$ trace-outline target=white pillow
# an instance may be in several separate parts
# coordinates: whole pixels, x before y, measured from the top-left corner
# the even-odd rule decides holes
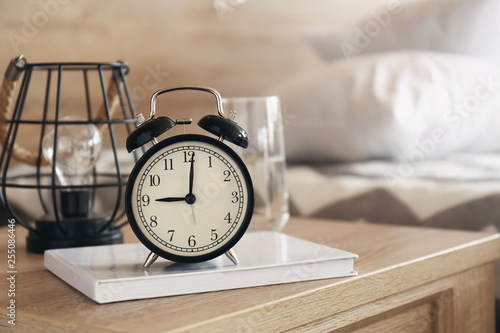
[[[332,62],[297,76],[272,92],[281,98],[284,111],[284,128],[287,156],[288,161],[305,162],[355,161],[376,158],[387,158],[416,163],[420,160],[438,158],[453,152],[486,152],[500,149],[500,66],[494,62],[471,57],[438,53],[413,51],[356,57],[350,62],[342,61]]]
[[[330,28],[312,28],[305,31],[304,36],[309,44],[326,60],[341,58],[351,59],[360,54],[408,49],[428,50],[488,57],[495,60],[500,58],[500,43],[496,40],[500,35],[500,1],[496,0],[427,0],[409,3],[398,0],[387,1],[386,6],[375,11],[368,17],[354,25],[334,30]]]

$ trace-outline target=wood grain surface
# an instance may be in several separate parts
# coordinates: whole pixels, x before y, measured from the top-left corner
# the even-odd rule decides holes
[[[330,279],[163,298],[98,305],[43,268],[43,256],[27,253],[24,249],[25,230],[17,226],[17,276],[16,287],[17,321],[16,330],[28,331],[73,332],[129,332],[147,329],[153,332],[182,331],[248,331],[270,332],[290,330],[305,331],[337,330],[341,332],[360,331],[381,332],[402,327],[402,323],[406,323],[404,332],[421,332],[423,328],[430,332],[494,332],[493,262],[500,257],[500,240],[498,234],[493,234],[359,223],[292,218],[284,230],[285,233],[359,254],[360,258],[355,263],[355,268],[359,273],[357,277]],[[6,302],[7,279],[3,278],[0,285],[2,303]],[[128,227],[125,232],[126,242],[136,241]],[[6,229],[0,231],[1,243],[6,244]],[[3,319],[0,328],[14,332]],[[5,319],[5,306],[1,305],[0,312]],[[2,246],[2,256],[6,258],[6,246]],[[301,274],[292,268],[291,274]]]

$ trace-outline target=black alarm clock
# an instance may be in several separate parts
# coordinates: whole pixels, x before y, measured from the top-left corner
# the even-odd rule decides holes
[[[209,260],[224,254],[228,256],[234,264],[238,264],[238,260],[232,248],[240,239],[247,229],[254,211],[254,189],[248,169],[237,153],[226,144],[227,141],[244,148],[248,147],[248,139],[246,131],[234,122],[234,113],[230,118],[223,113],[221,96],[216,90],[206,87],[176,87],[157,91],[152,95],[150,117],[146,120],[139,114],[138,119],[138,128],[127,137],[127,150],[131,152],[149,142],[154,143],[138,161],[131,172],[126,186],[125,205],[128,220],[136,236],[151,252],[143,266],[148,268],[159,256],[177,262],[197,262]],[[160,141],[156,138],[178,124],[191,124],[191,119],[174,120],[165,116],[156,116],[156,100],[159,95],[178,90],[195,90],[209,92],[217,98],[217,114],[204,116],[198,123],[200,127],[215,136],[188,134],[172,136]]]

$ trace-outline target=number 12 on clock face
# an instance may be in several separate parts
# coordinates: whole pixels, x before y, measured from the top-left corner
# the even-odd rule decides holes
[[[135,166],[129,178],[126,195],[128,217],[133,230],[141,241],[152,251],[168,259],[184,262],[197,262],[214,258],[228,251],[241,237],[246,230],[253,214],[254,200],[253,188],[248,170],[237,154],[225,144],[206,136],[190,134],[173,137],[162,141],[148,150]]]

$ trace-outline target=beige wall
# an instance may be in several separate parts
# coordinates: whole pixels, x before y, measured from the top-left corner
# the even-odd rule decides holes
[[[149,112],[149,98],[155,90],[169,86],[186,85],[207,85],[219,90],[223,96],[245,96],[265,94],[278,84],[297,73],[317,65],[321,60],[304,42],[300,34],[303,27],[348,24],[357,18],[367,14],[375,7],[388,1],[380,0],[315,0],[251,0],[241,3],[236,0],[217,0],[217,4],[227,4],[225,12],[215,9],[213,0],[122,0],[100,1],[66,0],[31,0],[13,1],[0,0],[0,67],[5,68],[11,58],[23,52],[29,62],[62,61],[115,61],[121,58],[129,62],[131,69],[128,80],[133,92],[134,101],[139,112]],[[204,112],[214,112],[211,97],[189,93],[178,94],[162,104],[160,112],[177,117],[180,110],[186,110],[185,116],[191,116],[192,108],[199,109],[202,102]],[[151,71],[160,73],[155,81],[149,76]],[[69,86],[67,94],[80,94]],[[73,108],[78,106],[66,105]]]

